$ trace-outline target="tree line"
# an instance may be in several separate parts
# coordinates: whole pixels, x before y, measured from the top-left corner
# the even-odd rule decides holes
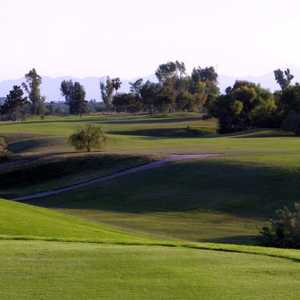
[[[140,79],[130,83],[130,90],[126,93],[119,93],[122,83],[120,79],[107,77],[105,81],[100,83],[99,88],[106,111],[134,113],[168,113],[181,111],[202,113],[209,117],[214,117],[219,120],[219,133],[229,133],[244,130],[259,128],[280,128],[300,134],[300,85],[292,82],[294,78],[289,69],[284,71],[279,69],[274,71],[274,78],[280,87],[279,91],[272,92],[258,84],[246,81],[237,81],[222,94],[218,86],[218,75],[213,67],[201,67],[193,68],[192,72],[188,75],[184,62],[175,61],[162,64],[158,67],[155,73],[157,81],[153,82]],[[47,103],[41,93],[42,78],[34,68],[25,75],[25,82],[20,86],[14,86],[5,99],[0,109],[2,119],[13,120],[21,119],[26,115],[42,115],[46,113],[55,113],[55,103]],[[86,102],[86,95],[84,87],[78,82],[66,80],[61,83],[60,90],[65,99],[65,105],[68,109],[68,114],[81,115],[89,112],[91,105],[96,106],[96,101]]]

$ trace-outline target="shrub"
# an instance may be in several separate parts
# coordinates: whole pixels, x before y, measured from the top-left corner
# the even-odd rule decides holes
[[[286,207],[277,211],[275,218],[270,220],[270,225],[263,228],[261,232],[261,240],[265,246],[270,246],[286,248],[293,248],[300,249],[300,204],[295,204],[295,210],[291,211]]]
[[[101,128],[96,126],[90,125],[86,125],[86,126],[80,129],[69,137],[69,143],[77,150],[86,150],[87,152],[91,152],[92,148],[100,149],[105,145],[106,141],[106,137],[104,133]]]

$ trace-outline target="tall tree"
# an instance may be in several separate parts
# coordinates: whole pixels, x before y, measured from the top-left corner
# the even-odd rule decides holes
[[[83,86],[78,82],[75,82],[73,88],[72,99],[70,107],[70,110],[71,114],[79,114],[80,116],[88,111],[87,102],[85,99],[86,93]]]
[[[72,103],[73,96],[74,84],[72,80],[65,80],[61,83],[61,87],[60,89],[62,94],[65,98],[66,102],[66,104],[70,105],[71,101]]]
[[[131,82],[129,83],[130,87],[130,92],[135,94],[136,95],[140,96],[142,87],[143,87],[143,79],[141,78],[135,81],[136,82]]]
[[[183,62],[176,61],[174,62],[170,62],[163,64],[160,65],[156,71],[156,73],[155,74],[159,82],[162,84],[171,79],[173,79],[182,78],[185,74],[186,70],[185,65]]]
[[[78,82],[73,83],[72,79],[69,81],[63,81],[61,84],[61,91],[66,100],[66,104],[69,105],[70,113],[73,114],[79,114],[80,116],[88,111],[88,103],[85,99],[86,94],[83,86]]]
[[[219,96],[220,92],[218,85],[218,75],[214,68],[215,67],[208,67],[204,68],[198,67],[199,68],[194,68],[191,75],[191,92],[194,94],[198,94],[198,98],[199,98],[201,94],[202,99],[201,102],[203,106],[207,107],[211,105],[216,99]]]
[[[4,103],[1,108],[1,113],[7,115],[7,117],[11,120],[18,120],[18,119],[23,117],[25,113],[24,109],[26,104],[28,103],[26,97],[24,97],[24,93],[21,87],[15,85],[13,88],[6,97],[6,99]]]
[[[216,84],[218,83],[218,75],[214,68],[215,67],[208,67],[204,68],[198,67],[199,68],[194,68],[192,72],[192,80],[195,82],[200,82],[198,81],[204,82],[209,81]]]
[[[148,112],[152,114],[153,113],[157,110],[156,108],[159,97],[159,95],[161,91],[161,86],[159,83],[155,83],[148,81],[146,81],[142,86],[140,91],[141,95],[141,97],[144,109],[148,111]]]
[[[31,103],[31,108],[32,114],[36,115],[40,115],[44,113],[45,106],[44,108],[45,97],[41,96],[41,94],[40,87],[42,83],[42,78],[37,72],[35,68],[31,70],[25,75],[26,83],[21,84],[28,94],[29,99]]]
[[[290,85],[293,79],[294,79],[294,75],[291,74],[290,69],[283,71],[280,69],[274,71],[274,74],[276,82],[280,85],[281,89],[283,90],[287,89]]]
[[[122,83],[121,82],[119,78],[110,79],[110,77],[108,76],[105,83],[104,82],[100,82],[100,88],[102,99],[107,109],[108,110],[112,110],[113,106],[113,98],[114,96],[120,88]]]

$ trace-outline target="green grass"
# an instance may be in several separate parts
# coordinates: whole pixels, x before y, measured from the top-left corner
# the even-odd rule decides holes
[[[204,298],[208,300],[229,299],[297,299],[300,295],[300,266],[300,251],[234,245],[197,243],[189,243],[177,241],[152,239],[144,236],[117,230],[105,225],[85,221],[46,209],[4,200],[0,200],[0,254],[1,266],[0,299],[150,299],[193,299]]]
[[[222,157],[213,159],[184,162],[180,162],[157,169],[115,180],[102,186],[91,187],[35,202],[37,204],[62,209],[69,213],[93,220],[103,222],[139,232],[148,232],[162,236],[195,241],[211,241],[243,243],[256,243],[255,238],[266,220],[273,216],[275,210],[285,205],[292,206],[294,202],[298,201],[300,173],[300,154],[279,155],[271,153],[267,156],[252,155]]]
[[[2,274],[0,282],[0,299],[131,299],[180,299],[233,300],[278,299],[297,300],[300,296],[300,271],[299,264],[288,260],[247,254],[231,253],[179,248],[132,246],[123,246],[44,242],[27,242],[1,241],[0,248],[1,270]]]
[[[81,126],[88,123],[95,124],[101,126],[108,135],[108,144],[105,150],[116,152],[147,152],[148,143],[154,138],[159,137],[167,139],[174,138],[179,135],[182,139],[190,137],[195,138],[216,131],[216,123],[214,120],[202,121],[197,114],[173,114],[171,115],[138,116],[118,115],[109,116],[103,115],[93,116],[89,116],[81,118],[77,117],[71,117],[57,118],[49,117],[44,120],[29,120],[25,122],[2,122],[0,125],[0,134],[8,138],[11,142],[10,149],[14,152],[42,152],[69,151],[73,150],[66,143],[68,136]],[[146,145],[139,146],[140,142]],[[187,129],[188,125],[191,129]],[[55,146],[56,142],[57,148]]]
[[[134,236],[118,230],[113,229],[108,226],[96,224],[74,217],[46,209],[4,200],[0,200],[0,239],[34,239],[57,240],[62,240],[110,242],[129,242],[146,241],[147,239]]]
[[[219,158],[175,163],[165,167],[117,179],[102,186],[97,185],[58,196],[39,200],[36,204],[57,209],[61,212],[8,201],[0,199],[0,258],[1,262],[0,299],[186,299],[229,300],[282,299],[295,300],[300,298],[300,252],[296,250],[267,248],[235,244],[255,243],[259,228],[276,209],[284,205],[292,205],[300,191],[300,139],[279,131],[269,130],[251,131],[220,137],[214,134],[217,125],[214,120],[202,121],[196,114],[176,114],[153,116],[134,116],[123,114],[119,116],[98,115],[82,117],[48,117],[43,121],[35,118],[22,123],[1,123],[0,134],[8,137],[11,151],[20,156],[32,154],[37,155],[56,152],[64,153],[64,157],[50,161],[44,160],[23,169],[16,169],[4,175],[0,184],[2,193],[25,193],[64,184],[94,174],[108,174],[126,166],[134,165],[142,159],[141,154],[164,155],[171,153],[223,153]],[[66,145],[66,137],[84,123],[100,124],[108,134],[109,141],[105,151],[111,153],[107,157],[93,154],[91,159],[71,155],[72,149]],[[136,153],[136,156],[118,155],[114,153]]]
[[[183,162],[158,170],[154,170],[120,179],[104,186],[88,188],[41,201],[37,204],[63,209],[68,212],[99,222],[103,222],[139,232],[150,232],[164,237],[181,238],[193,241],[220,241],[246,243],[253,242],[260,228],[276,209],[297,201],[300,164],[300,139],[282,131],[268,130],[248,131],[233,135],[219,136],[212,134],[216,129],[216,122],[212,120],[201,120],[196,114],[144,115],[135,116],[123,114],[119,115],[97,115],[80,118],[76,117],[68,117],[64,118],[50,117],[43,121],[34,119],[21,123],[0,124],[0,132],[14,136],[19,130],[35,139],[63,139],[77,127],[87,122],[101,125],[109,135],[108,144],[105,151],[111,153],[126,153],[166,155],[170,153],[221,153],[221,158],[203,161]],[[3,180],[2,195],[23,194],[69,183],[74,179],[73,174],[71,180],[66,174],[54,180],[50,179],[27,187],[13,183],[10,188],[6,182],[9,178]],[[190,135],[187,125],[198,132],[212,132],[208,135]],[[32,174],[34,180],[40,181],[35,174],[40,172],[38,167]],[[10,177],[20,178],[18,173],[12,173]],[[36,146],[37,151],[41,151],[41,146]],[[107,165],[102,171],[106,172]],[[69,161],[71,165],[77,163]]]
[[[24,166],[11,168],[0,172],[0,192],[1,196],[10,198],[37,192],[66,186],[79,181],[112,174],[119,171],[141,165],[152,161],[152,157],[146,156],[122,155],[112,155],[100,153],[93,153],[89,154],[83,153],[75,153],[67,155],[60,155],[36,161]]]

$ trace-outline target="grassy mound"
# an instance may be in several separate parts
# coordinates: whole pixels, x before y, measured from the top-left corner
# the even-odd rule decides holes
[[[195,241],[226,242],[240,243],[253,242],[264,222],[272,216],[275,210],[286,205],[290,206],[298,200],[299,186],[300,154],[277,154],[271,153],[267,155],[249,155],[184,162],[180,162],[158,169],[117,179],[103,186],[95,186],[47,199],[35,203],[56,207],[95,221],[99,220],[122,227],[157,234],[164,236]]]
[[[70,241],[68,240],[80,241],[91,241],[107,243],[114,242],[112,243],[141,242],[148,240],[134,236],[111,228],[107,226],[103,226],[74,217],[66,215],[46,209],[4,200],[0,200],[0,239],[37,239]]]
[[[119,171],[141,165],[154,160],[149,156],[121,155],[112,155],[100,153],[89,154],[83,153],[72,153],[74,154],[59,155],[47,157],[28,163],[30,164],[17,166],[0,172],[0,195],[4,198],[12,198],[24,195],[66,186],[78,182],[96,177],[110,175]]]

